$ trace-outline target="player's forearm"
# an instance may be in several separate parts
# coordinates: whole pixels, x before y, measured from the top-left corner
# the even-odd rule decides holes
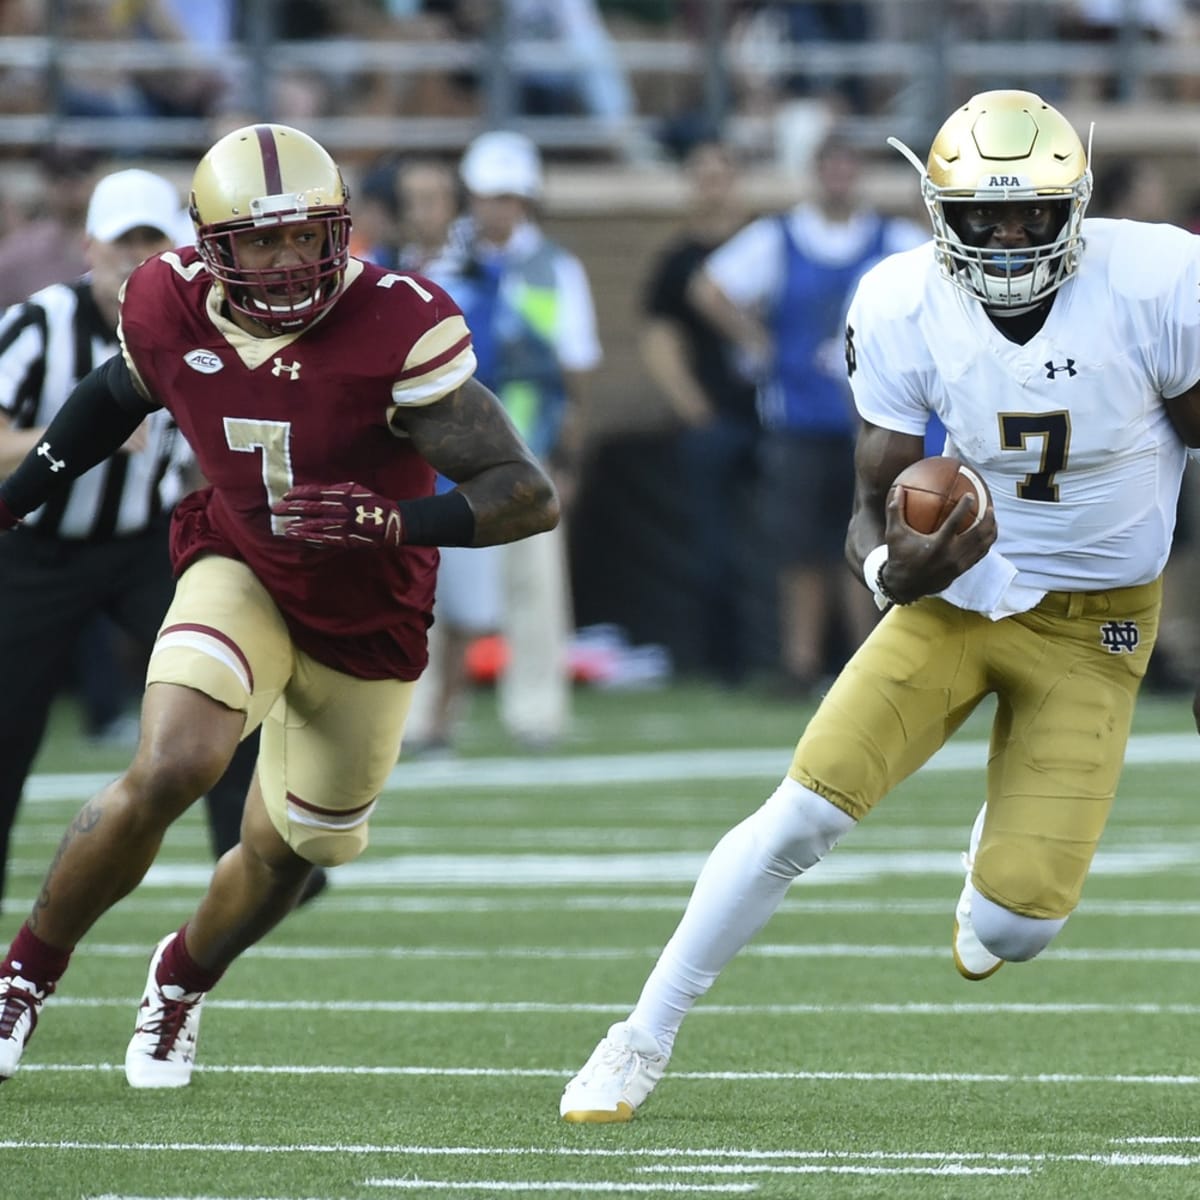
[[[882,505],[875,497],[863,502],[860,498],[856,505],[848,527],[845,545],[845,556],[853,572],[861,578],[863,574],[863,564],[872,550],[885,542],[885,523],[882,517]]]
[[[516,461],[490,467],[464,483],[457,489],[469,504],[475,519],[474,546],[483,546],[506,543],[552,529],[559,523],[560,509],[557,493],[548,474],[533,461]]]

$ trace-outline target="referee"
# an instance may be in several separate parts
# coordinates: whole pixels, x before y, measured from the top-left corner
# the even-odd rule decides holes
[[[169,512],[189,488],[193,455],[165,409],[151,413],[118,453],[82,476],[0,541],[0,894],[3,898],[9,839],[27,775],[43,738],[51,703],[67,676],[79,634],[96,614],[105,613],[149,653],[175,589],[168,556]],[[125,170],[103,177],[92,191],[86,219],[85,254],[90,272],[79,280],[48,286],[0,314],[0,478],[7,476],[38,441],[77,381],[116,352],[120,288],[130,273],[146,258],[173,248],[184,223],[176,188],[163,177],[141,170]],[[244,741],[226,774],[206,799],[212,847],[218,857],[238,842],[242,807],[256,759],[257,737]]]

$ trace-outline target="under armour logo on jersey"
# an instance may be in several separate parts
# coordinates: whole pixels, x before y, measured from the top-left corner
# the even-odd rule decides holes
[[[845,332],[845,340],[844,344],[847,373],[848,377],[854,376],[857,366],[856,349],[854,343],[854,336],[855,332],[851,326],[847,324]]]
[[[364,525],[369,522],[375,525],[383,524],[384,520],[383,510],[380,506],[368,510],[365,506],[359,505],[355,509],[356,514],[355,519],[357,525]]]
[[[48,442],[43,442],[38,446],[36,451],[37,455],[46,458],[49,464],[52,473],[56,473],[66,468],[66,461],[56,459],[53,455]]]
[[[1075,368],[1075,359],[1068,358],[1064,365],[1056,365],[1051,361],[1047,361],[1044,365],[1047,372],[1047,378],[1054,379],[1059,372],[1066,372],[1069,377],[1075,377],[1078,373]]]
[[[1134,653],[1140,641],[1140,633],[1137,622],[1131,620],[1107,622],[1101,626],[1101,643],[1112,654],[1118,654],[1123,652]]]
[[[293,381],[298,379],[302,364],[298,361],[294,361],[290,364],[284,363],[281,357],[275,357],[273,361],[272,374],[277,377],[281,377],[286,372]]]

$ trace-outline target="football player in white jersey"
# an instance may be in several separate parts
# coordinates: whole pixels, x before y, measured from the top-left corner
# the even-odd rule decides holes
[[[928,760],[987,696],[996,696],[984,808],[975,822],[952,934],[953,961],[967,979],[984,979],[1006,961],[1031,960],[1047,946],[1074,910],[1116,791],[1137,691],[1153,646],[1186,444],[1200,443],[1200,238],[1170,226],[1084,218],[1092,181],[1084,145],[1064,117],[1031,92],[993,91],[977,95],[946,119],[925,163],[895,142],[919,170],[933,241],[882,261],[861,280],[847,317],[847,367],[862,425],[856,448],[856,498],[846,556],[888,613],[837,679],[799,740],[788,775],[763,806],[721,839],[699,877],[687,909],[628,1018],[614,1025],[563,1093],[559,1112],[572,1122],[628,1121],[662,1076],[683,1018],[734,955],[770,918],[793,880],[813,865],[888,792]],[[947,427],[947,449],[986,480],[993,503],[965,533],[974,501],[964,496],[940,531],[926,536],[906,525],[893,479],[924,454],[923,434],[932,414]]]

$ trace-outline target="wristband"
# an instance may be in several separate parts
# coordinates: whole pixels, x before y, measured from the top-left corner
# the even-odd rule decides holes
[[[883,611],[892,605],[900,603],[897,599],[887,588],[883,580],[883,572],[890,556],[887,544],[881,544],[870,551],[863,561],[863,579],[872,593],[877,608]]]
[[[398,501],[396,506],[400,512],[404,544],[471,547],[475,542],[475,514],[465,496],[456,490],[430,496]]]

